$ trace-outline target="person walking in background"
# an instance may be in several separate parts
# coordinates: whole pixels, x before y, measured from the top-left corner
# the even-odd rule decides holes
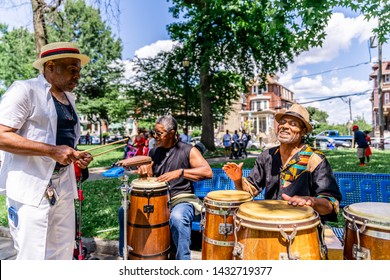
[[[75,97],[71,92],[79,83],[81,67],[90,61],[88,56],[81,54],[76,44],[65,42],[57,42],[43,46],[39,57],[32,65],[42,73],[35,79],[14,82],[4,95],[0,104],[0,150],[4,150],[3,161],[0,171],[0,186],[6,188],[6,202],[8,209],[8,223],[17,253],[16,260],[72,260],[75,243],[75,213],[74,200],[78,198],[74,164],[85,170],[93,158],[90,154],[74,150],[80,137],[80,124],[75,105]]]
[[[176,260],[191,260],[191,254],[190,248],[191,240],[191,226],[195,217],[203,209],[198,197],[194,193],[194,189],[193,182],[212,178],[212,170],[207,162],[197,148],[179,141],[177,133],[177,122],[170,114],[157,119],[155,125],[154,134],[156,141],[156,148],[152,149],[149,154],[152,160],[152,164],[142,165],[138,167],[138,174],[147,175],[151,177],[155,176],[159,182],[164,182],[169,183],[171,210],[169,223],[173,242],[177,250],[176,255]],[[126,167],[126,160],[121,160],[118,164]]]
[[[244,153],[246,158],[248,156],[247,153],[246,149],[249,141],[249,139],[248,135],[245,130],[242,130],[242,134],[240,139],[240,143],[243,155]]]
[[[366,158],[367,162],[368,164],[370,160],[370,156],[372,155],[371,147],[370,149],[371,142],[371,139],[369,135],[370,131],[366,131],[368,130],[364,131],[365,137],[366,135],[367,147],[365,153]]]
[[[191,144],[191,137],[192,136],[188,135],[188,130],[185,126],[185,128],[183,128],[183,132],[180,136],[180,141],[187,144]]]
[[[303,137],[312,131],[312,127],[309,122],[309,113],[304,107],[298,104],[294,104],[286,113],[276,113],[275,118],[278,123],[278,138],[280,145],[264,151],[257,158],[255,164],[248,177],[243,178],[242,163],[238,164],[228,162],[223,168],[230,179],[234,182],[236,189],[247,191],[254,197],[265,188],[265,199],[284,200],[288,202],[288,204],[299,207],[310,206],[321,215],[322,219],[330,221],[337,221],[337,217],[339,210],[339,203],[342,197],[333,172],[328,161],[323,153],[303,143]]]
[[[357,143],[357,157],[358,157],[360,162],[359,165],[360,166],[366,166],[365,162],[366,150],[368,146],[366,138],[366,135],[361,131],[360,131],[358,126],[356,125],[354,125],[352,129],[354,133],[354,148]]]
[[[248,134],[247,134],[245,130],[242,131],[241,139],[242,139],[244,143],[244,146],[245,150],[248,144],[249,140],[249,138],[250,138]]]
[[[86,143],[87,145],[91,144],[91,137],[89,132],[88,131],[85,137],[86,141]]]
[[[148,135],[148,149],[149,151],[154,148],[156,147],[156,141],[154,137],[154,131],[152,130],[151,129]]]
[[[235,142],[239,140],[240,138],[237,130],[235,130],[233,136],[233,141]]]
[[[232,137],[229,132],[229,130],[226,130],[226,132],[224,136],[223,137],[223,145],[225,149],[224,152],[225,157],[226,157],[230,156],[231,152],[232,138]]]
[[[133,146],[137,149],[137,151],[136,155],[143,155],[145,144],[146,146],[146,140],[143,132],[139,132],[139,133],[135,138],[133,142]]]

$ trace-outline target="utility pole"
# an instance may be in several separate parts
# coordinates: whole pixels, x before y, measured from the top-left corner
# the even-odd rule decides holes
[[[384,127],[383,106],[383,102],[382,81],[382,44],[380,40],[378,40],[378,69],[378,74],[377,78],[378,86],[378,121],[380,136],[380,143],[379,148],[384,151]],[[378,20],[378,28],[380,28],[380,20]]]

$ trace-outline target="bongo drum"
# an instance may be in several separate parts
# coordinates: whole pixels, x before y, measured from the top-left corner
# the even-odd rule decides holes
[[[344,259],[349,260],[390,260],[390,203],[374,202],[362,202],[349,205],[344,208],[343,216],[345,219],[344,242]]]
[[[202,259],[225,260],[233,259],[232,253],[234,245],[234,229],[233,214],[239,205],[245,202],[252,200],[252,196],[248,192],[236,190],[222,190],[209,192],[204,199],[204,203],[206,208],[205,221],[204,219],[205,225],[202,238]]]
[[[291,259],[312,260],[317,260],[321,259],[321,246],[317,227],[320,223],[319,215],[310,207],[296,207],[288,204],[287,201],[275,200],[265,200],[242,203],[234,214],[235,230],[235,242],[234,251],[235,259],[252,260],[276,260],[280,259],[285,260]]]
[[[134,179],[131,184],[129,211],[128,209],[127,238],[128,244],[131,248],[129,254],[129,259],[139,260],[146,259],[152,259],[157,260],[164,259],[168,259],[170,247],[170,239],[169,216],[170,214],[168,188],[165,183],[159,182],[154,178],[150,177],[145,179]]]

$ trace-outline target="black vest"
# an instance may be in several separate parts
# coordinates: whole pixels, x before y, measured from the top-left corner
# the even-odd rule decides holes
[[[164,148],[160,147],[154,148],[150,151],[149,155],[152,159],[154,163],[153,166],[153,174],[157,177],[165,173],[179,169],[191,169],[190,160],[190,152],[193,146],[182,142],[177,142],[174,146],[169,149]],[[179,194],[184,193],[194,193],[194,189],[192,181],[186,179],[182,177],[168,182],[170,191],[170,196],[173,197]]]

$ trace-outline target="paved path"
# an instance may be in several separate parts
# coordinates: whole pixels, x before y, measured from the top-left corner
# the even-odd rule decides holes
[[[113,241],[96,238],[83,238],[83,245],[87,248],[89,252],[93,252],[91,255],[92,258],[96,258],[102,260],[113,260],[117,259],[118,247],[118,241]],[[4,227],[0,226],[0,260],[10,260],[15,259],[16,251],[13,246],[13,242],[9,232],[9,229]],[[89,170],[89,176],[88,180],[94,180],[107,179],[107,177],[102,176],[102,173],[110,168],[94,168]],[[193,249],[191,252],[191,256],[193,260],[201,260],[200,245],[201,236],[196,237],[197,242],[194,242]],[[219,157],[215,158],[206,159],[210,163],[221,162],[233,161],[229,159],[224,157]],[[249,154],[248,157],[257,157],[257,154]]]

